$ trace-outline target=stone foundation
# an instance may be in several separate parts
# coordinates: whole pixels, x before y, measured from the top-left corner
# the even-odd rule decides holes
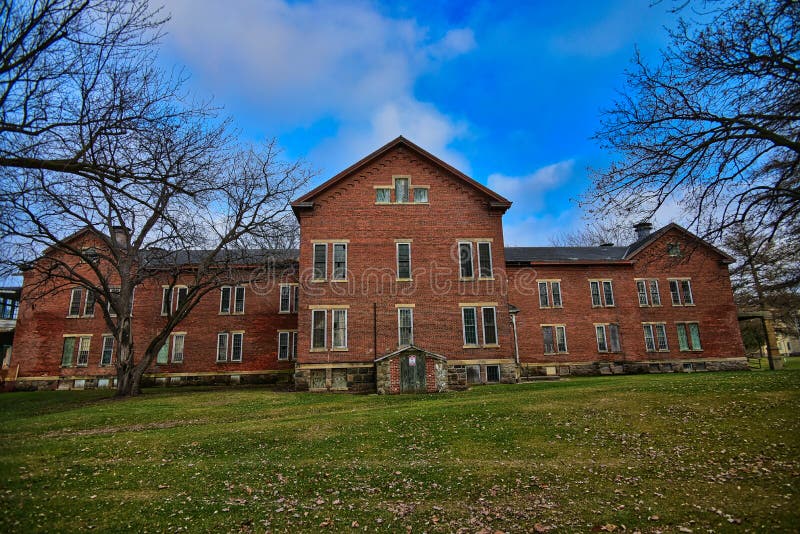
[[[321,368],[303,368],[298,366],[295,370],[293,377],[295,390],[320,392],[324,391],[362,393],[374,393],[376,389],[376,370],[374,366],[325,367]]]
[[[592,376],[626,374],[720,371],[740,371],[749,370],[746,359],[742,358],[727,359],[652,361],[626,362],[576,362],[541,364],[521,364],[520,373],[522,378],[546,376]]]

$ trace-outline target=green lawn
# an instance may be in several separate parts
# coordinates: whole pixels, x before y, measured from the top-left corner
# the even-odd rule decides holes
[[[576,531],[708,532],[797,531],[800,520],[800,368],[778,372],[706,373],[572,379],[559,382],[479,387],[465,393],[392,397],[279,393],[261,389],[158,389],[134,400],[112,401],[106,391],[18,393],[0,395],[0,433],[4,447],[0,459],[0,532],[60,531],[308,531],[312,530],[417,532]]]

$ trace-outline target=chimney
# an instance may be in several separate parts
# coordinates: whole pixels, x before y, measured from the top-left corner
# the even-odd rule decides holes
[[[613,243],[609,242],[605,242],[603,243],[602,243],[598,246],[605,248],[609,247],[613,247],[614,245]]]
[[[126,227],[119,225],[115,225],[111,227],[111,237],[118,247],[123,248],[127,248],[128,240],[128,232]]]
[[[652,233],[653,226],[650,222],[646,221],[642,221],[634,225],[634,229],[637,237],[637,241],[643,239],[648,236]]]

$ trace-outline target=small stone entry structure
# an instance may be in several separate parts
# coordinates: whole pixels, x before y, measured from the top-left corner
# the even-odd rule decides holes
[[[376,370],[377,393],[382,394],[415,393],[431,393],[447,391],[447,357],[430,352],[415,346],[411,345],[385,355],[375,360]]]

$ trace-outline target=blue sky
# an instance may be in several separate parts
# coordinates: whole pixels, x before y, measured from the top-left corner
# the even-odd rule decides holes
[[[171,15],[160,61],[169,66],[184,65],[190,75],[189,88],[199,96],[211,95],[250,140],[276,137],[289,158],[302,158],[319,172],[317,184],[401,134],[515,202],[504,220],[507,245],[547,245],[552,235],[582,226],[581,211],[573,200],[588,187],[588,168],[602,166],[611,158],[590,138],[597,129],[601,109],[610,107],[616,90],[621,89],[635,46],[654,62],[667,39],[662,26],[673,23],[668,3],[651,6],[650,0],[492,2],[393,2],[249,0],[198,3],[194,0],[167,0],[166,9]]]

